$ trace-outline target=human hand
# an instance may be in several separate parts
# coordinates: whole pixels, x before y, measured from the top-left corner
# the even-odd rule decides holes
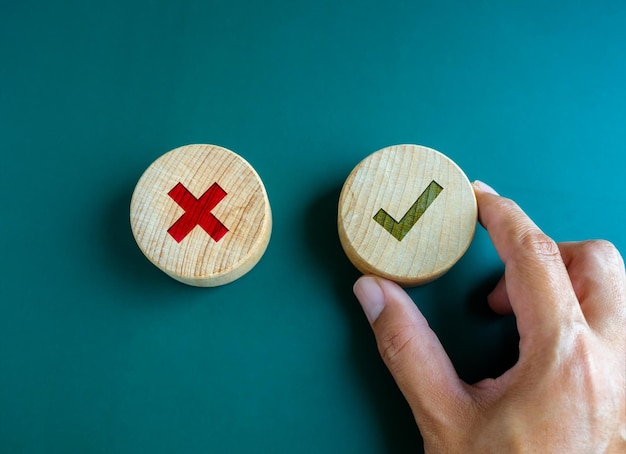
[[[362,276],[353,288],[374,331],[382,357],[412,409],[423,438],[426,453],[502,453],[517,452],[572,453],[626,452],[626,278],[623,259],[613,245],[604,241],[589,241],[557,244],[540,230],[514,202],[499,196],[487,185],[478,182],[474,184],[478,204],[480,222],[487,231],[505,267],[504,275],[488,298],[489,306],[499,314],[514,313],[520,338],[518,362],[500,377],[469,385],[460,380],[440,342],[406,292],[394,283],[375,276]]]

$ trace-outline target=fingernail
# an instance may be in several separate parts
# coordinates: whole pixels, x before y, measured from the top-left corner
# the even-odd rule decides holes
[[[492,187],[481,181],[477,180],[473,182],[473,186],[480,191],[496,195],[499,195]]]
[[[375,278],[367,276],[359,278],[353,288],[354,293],[361,305],[370,324],[374,323],[384,308],[384,294],[381,287],[378,284]]]

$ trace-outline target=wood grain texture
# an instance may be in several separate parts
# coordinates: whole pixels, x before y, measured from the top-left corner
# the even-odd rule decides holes
[[[338,228],[341,244],[349,259],[361,272],[375,274],[395,281],[406,286],[421,285],[439,277],[451,268],[467,250],[474,235],[477,219],[477,208],[475,196],[470,182],[460,168],[446,156],[433,149],[416,145],[399,145],[382,149],[365,158],[349,175],[341,191],[338,209]]]
[[[265,188],[259,176],[249,163],[233,152],[224,148],[211,145],[189,145],[175,149],[158,158],[144,173],[139,180],[133,194],[130,209],[130,220],[133,234],[140,248],[149,260],[171,277],[189,285],[208,287],[226,284],[242,276],[254,267],[265,251],[271,235],[272,221],[270,206]],[[226,227],[227,231],[216,241],[198,224],[178,242],[168,231],[186,212],[168,193],[180,184],[199,200],[215,182],[227,194],[210,210],[210,214]]]

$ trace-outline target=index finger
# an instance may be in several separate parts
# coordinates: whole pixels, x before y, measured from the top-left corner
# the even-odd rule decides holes
[[[517,320],[518,330],[522,341],[532,339],[538,336],[542,339],[559,335],[568,325],[585,321],[557,244],[539,229],[535,223],[527,216],[514,201],[499,196],[493,189],[481,182],[475,182],[474,186],[478,204],[479,220],[488,233],[494,246],[505,266],[506,291]]]

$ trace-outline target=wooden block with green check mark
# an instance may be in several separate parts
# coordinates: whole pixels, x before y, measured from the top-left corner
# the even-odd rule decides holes
[[[340,196],[338,216],[338,227],[341,243],[348,257],[360,271],[385,277],[406,286],[420,285],[441,276],[457,262],[467,249],[473,237],[477,219],[476,201],[470,182],[462,171],[452,160],[433,149],[416,145],[399,145],[385,148],[365,158],[349,175],[344,185]]]
[[[376,214],[373,219],[381,225],[386,230],[399,241],[401,241],[425,212],[430,205],[441,192],[444,188],[433,180],[404,215],[400,221],[397,221],[382,208]]]

